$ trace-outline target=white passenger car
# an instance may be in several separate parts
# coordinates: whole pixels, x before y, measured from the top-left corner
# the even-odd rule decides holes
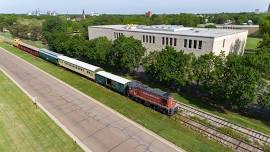
[[[66,56],[60,56],[59,59],[59,65],[64,67],[73,71],[81,74],[87,77],[93,79],[91,80],[95,80],[95,76],[96,72],[101,71],[103,71],[104,70],[99,67],[89,64],[83,62],[72,58],[70,58]]]

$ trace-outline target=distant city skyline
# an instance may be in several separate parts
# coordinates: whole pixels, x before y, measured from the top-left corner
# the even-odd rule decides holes
[[[113,14],[142,14],[149,10],[156,14],[169,13],[210,13],[233,12],[254,12],[256,8],[262,12],[266,12],[268,8],[270,1],[268,0],[257,0],[259,1],[251,0],[228,0],[224,1],[214,0],[153,0],[139,0],[135,1],[117,0],[56,0],[24,0],[23,2],[20,0],[0,0],[0,13],[18,13],[22,14],[37,9],[41,10],[42,13],[46,13],[48,9],[49,10],[54,10],[59,13],[64,14],[68,13],[73,14],[80,14],[84,8],[86,13],[96,12],[100,13]]]

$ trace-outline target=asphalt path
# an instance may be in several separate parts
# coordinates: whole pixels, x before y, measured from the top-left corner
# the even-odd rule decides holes
[[[1,48],[0,49],[0,68],[25,92],[34,99],[35,99],[45,112],[77,142],[85,151],[102,152],[169,152],[184,151],[155,134],[105,106],[90,97],[88,97],[82,93],[50,75],[44,72],[23,60]]]

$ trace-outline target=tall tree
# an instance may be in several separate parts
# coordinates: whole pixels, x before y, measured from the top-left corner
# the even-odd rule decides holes
[[[132,71],[134,68],[138,67],[141,61],[141,59],[145,52],[145,48],[142,45],[140,41],[135,39],[132,37],[128,37],[120,36],[119,38],[115,40],[113,44],[113,48],[111,52],[110,53],[109,58],[111,61],[111,63],[115,68],[124,73]]]
[[[67,30],[67,22],[61,18],[57,17],[51,17],[47,19],[46,20],[43,24],[43,32],[47,33],[62,32],[66,32]]]
[[[223,78],[221,87],[224,93],[220,94],[220,95],[228,107],[232,107],[235,106],[238,108],[244,108],[250,104],[251,103],[255,101],[257,94],[256,95],[256,90],[257,84],[260,78],[259,74],[257,72],[254,68],[247,66],[245,66],[243,57],[234,54],[230,54],[227,58],[226,66],[224,74],[224,78]]]
[[[192,73],[192,62],[194,58],[194,56],[190,54],[184,54],[184,52],[183,51],[177,52],[174,48],[170,47],[167,47],[160,52],[156,52],[152,53],[147,57],[144,60],[144,67],[148,76],[149,76],[154,80],[161,82],[170,86],[184,86],[188,83],[190,82],[190,78]]]

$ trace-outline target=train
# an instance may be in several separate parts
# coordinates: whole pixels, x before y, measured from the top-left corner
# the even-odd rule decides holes
[[[179,107],[170,93],[162,91],[162,90],[150,87],[138,81],[132,80],[127,79],[108,72],[99,67],[63,55],[49,50],[44,48],[38,48],[22,42],[18,39],[14,39],[13,46],[19,49],[36,57],[38,57],[52,63],[84,76],[100,85],[101,85],[130,98],[131,99],[145,106],[153,109],[163,114],[170,116],[176,114],[179,109]]]

